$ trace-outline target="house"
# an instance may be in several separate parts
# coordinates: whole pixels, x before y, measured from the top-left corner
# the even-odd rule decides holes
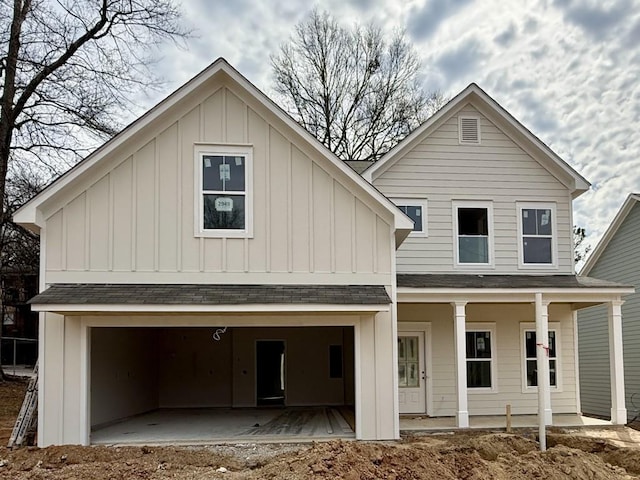
[[[599,243],[582,268],[580,275],[589,275],[608,280],[634,286],[637,292],[627,296],[621,308],[623,316],[623,338],[624,352],[626,405],[630,419],[635,418],[640,414],[640,193],[629,195]],[[584,412],[592,415],[608,417],[611,408],[610,397],[606,388],[610,383],[607,320],[607,310],[605,305],[579,311],[579,360],[582,368],[580,377],[581,397]]]
[[[96,429],[145,412],[169,408],[232,408],[225,423],[242,407],[335,406],[354,410],[356,439],[398,439],[400,412],[454,417],[459,427],[469,426],[469,415],[501,414],[508,402],[516,414],[535,414],[540,406],[548,424],[553,413],[578,413],[575,311],[588,305],[607,304],[611,310],[614,423],[626,422],[622,388],[620,297],[633,289],[572,274],[571,200],[587,189],[589,184],[476,86],[471,85],[390,153],[360,175],[338,159],[224,60],[218,60],[30,201],[15,214],[15,221],[41,233],[41,293],[30,302],[40,315],[39,445],[93,442]]]

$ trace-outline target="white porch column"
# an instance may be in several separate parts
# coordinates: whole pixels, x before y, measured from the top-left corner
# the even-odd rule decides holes
[[[466,329],[465,325],[466,321],[466,302],[453,302],[452,305],[454,309],[454,332],[455,354],[456,387],[457,395],[456,422],[458,428],[469,428],[469,419],[467,393],[466,349]]]
[[[619,300],[609,302],[608,307],[609,352],[610,356],[611,399],[611,420],[613,424],[624,425],[627,421],[627,414],[625,400],[624,371],[623,362],[622,312],[621,307],[624,302]]]
[[[545,425],[552,425],[552,413],[550,395],[549,352],[548,313],[548,303],[542,301],[542,294],[538,292],[535,296],[536,338],[537,384],[538,382],[538,414],[544,418]]]

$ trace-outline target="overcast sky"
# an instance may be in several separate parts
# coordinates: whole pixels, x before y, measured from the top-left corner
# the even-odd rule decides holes
[[[195,28],[196,37],[187,41],[187,50],[165,45],[161,51],[163,59],[158,65],[168,82],[165,94],[178,87],[221,55],[268,95],[272,93],[269,57],[289,38],[296,23],[305,18],[314,6],[329,12],[346,24],[373,21],[388,30],[403,28],[416,48],[423,63],[426,90],[439,89],[451,98],[471,82],[476,83],[593,184],[591,190],[574,202],[575,223],[587,228],[589,244],[595,245],[628,194],[640,190],[640,0],[324,0],[313,4],[305,0],[182,0],[187,23]]]

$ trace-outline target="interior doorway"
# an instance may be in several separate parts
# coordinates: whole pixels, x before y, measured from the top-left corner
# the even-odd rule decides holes
[[[285,406],[285,340],[256,340],[256,380],[257,406]]]

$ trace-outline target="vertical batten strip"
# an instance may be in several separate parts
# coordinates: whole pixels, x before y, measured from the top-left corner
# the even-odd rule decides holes
[[[332,177],[331,181],[329,209],[330,207],[330,233],[329,231],[330,239],[330,269],[331,273],[336,273],[336,228],[335,221],[336,223],[335,206],[335,195],[336,181]]]
[[[158,135],[154,141],[154,220],[154,246],[153,244],[154,251],[153,270],[158,272],[160,263],[159,258],[160,237],[159,226],[160,213],[159,210],[159,188],[160,180],[159,182],[160,170],[159,165],[160,163],[159,154]]]
[[[271,222],[271,191],[270,187],[271,173],[270,159],[271,155],[270,145],[271,125],[267,124],[265,135],[266,135],[265,144],[265,198],[266,211],[265,228],[265,245],[266,249],[265,254],[265,263],[267,272],[271,272],[271,231],[272,227]]]
[[[182,118],[178,120],[177,127],[177,176],[177,202],[178,202],[176,223],[177,225],[176,232],[177,236],[176,243],[177,248],[176,257],[176,271],[182,271],[182,238],[184,233],[183,226],[183,213],[182,182],[183,158],[182,154],[184,145],[183,144],[183,122]]]
[[[67,212],[68,204],[63,207],[62,212],[62,239],[60,249],[61,247],[61,268],[64,272],[68,270],[67,263],[67,251],[68,247],[67,240]]]
[[[202,103],[198,104],[199,124],[198,129],[199,133],[198,138],[199,142],[204,142],[205,132],[204,109]],[[205,238],[201,236],[199,239],[199,271],[204,273],[205,267]],[[200,171],[196,172],[194,169],[194,177],[199,179]],[[195,192],[197,192],[201,185],[194,185]],[[198,203],[202,202],[202,199],[198,199]],[[199,164],[198,168],[200,169],[203,167]],[[202,221],[202,219],[198,218],[198,222]],[[195,160],[194,163],[195,166]]]
[[[222,111],[221,132],[223,143],[228,143],[228,130],[227,126],[229,121],[227,104],[228,100],[227,93],[227,88],[223,87],[221,90],[222,104]],[[220,250],[221,258],[220,263],[222,273],[227,271],[228,262],[227,243],[227,238],[222,238],[221,243],[222,245]]]
[[[354,194],[351,209],[352,209],[351,228],[351,253],[352,269],[352,273],[357,273],[357,243],[356,239],[357,233],[356,225],[357,199]]]
[[[288,272],[293,272],[293,218],[292,203],[293,199],[292,186],[293,181],[292,162],[293,153],[292,152],[294,146],[290,143],[289,145],[287,163],[287,249],[288,247],[287,256],[287,266]]]
[[[245,237],[243,241],[243,252],[244,256],[243,263],[243,270],[248,273],[249,271],[249,239]],[[243,124],[244,124],[244,139],[245,143],[249,144],[249,106],[245,104]],[[251,194],[252,202],[251,210],[252,208],[252,215],[255,215],[255,194],[252,190]],[[255,172],[255,154],[252,157],[252,167]],[[253,174],[251,178],[255,178]],[[250,187],[253,188],[253,183]]]
[[[309,222],[309,272],[313,273],[315,271],[314,258],[314,207],[313,184],[313,174],[315,162],[311,161],[311,165],[309,171],[308,183],[309,187],[308,189],[309,195],[309,216],[308,214]]]
[[[113,182],[113,170],[108,175],[108,228],[108,271],[113,271],[114,255],[114,232],[115,231],[114,220],[115,198]]]
[[[373,258],[372,266],[373,268],[373,273],[378,273],[378,232],[378,223],[380,219],[377,214],[373,213],[374,217],[373,228],[373,236],[372,234],[373,246],[372,250]]]
[[[132,171],[131,182],[132,200],[131,231],[131,271],[136,271],[137,236],[136,226],[137,226],[137,171],[136,152],[131,156],[132,162]]]
[[[90,270],[90,248],[91,218],[91,190],[95,188],[95,184],[88,188],[84,195],[85,220],[84,225],[84,253],[83,270],[88,271]]]

